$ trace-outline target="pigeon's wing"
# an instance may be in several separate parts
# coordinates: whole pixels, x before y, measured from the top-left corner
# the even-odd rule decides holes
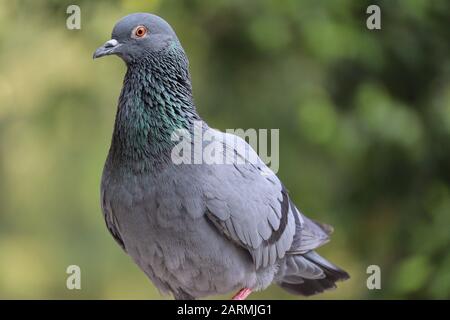
[[[288,192],[276,176],[259,158],[251,147],[243,140],[237,136],[216,131],[216,136],[221,138],[225,148],[224,153],[234,157],[232,164],[205,166],[202,182],[207,211],[207,216],[220,231],[232,241],[248,250],[252,257],[257,268],[264,267],[274,264],[277,260],[282,258],[291,248],[297,228],[297,223],[302,226],[303,218],[295,208],[289,198]],[[230,163],[227,157],[225,163]]]
[[[293,242],[291,247],[287,254],[303,254],[311,250],[313,250],[326,243],[330,240],[330,235],[334,229],[331,226],[312,220],[298,212],[299,215],[302,219],[302,221],[296,221],[296,230]]]

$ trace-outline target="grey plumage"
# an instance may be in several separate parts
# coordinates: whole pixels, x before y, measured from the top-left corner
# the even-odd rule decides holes
[[[312,251],[329,240],[330,227],[313,221],[302,215],[292,202],[286,189],[277,177],[258,157],[245,141],[235,136],[210,129],[214,141],[222,144],[224,152],[230,151],[240,159],[257,159],[250,162],[226,164],[174,164],[171,157],[174,144],[170,135],[177,129],[186,129],[191,135],[197,125],[201,124],[203,131],[210,128],[197,114],[193,100],[187,58],[172,28],[161,18],[148,14],[134,14],[124,18],[114,27],[113,40],[97,50],[94,57],[117,53],[126,63],[128,67],[119,103],[112,143],[103,173],[101,189],[102,208],[107,226],[116,240],[163,293],[172,293],[176,299],[190,299],[231,292],[246,288],[261,290],[274,282],[292,293],[307,295],[318,293],[335,286],[335,281],[347,279],[349,275]],[[138,26],[144,26],[149,34],[137,39],[132,36]],[[202,151],[214,142],[203,143]]]

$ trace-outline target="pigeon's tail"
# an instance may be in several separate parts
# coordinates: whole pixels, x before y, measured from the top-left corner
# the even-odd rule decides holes
[[[349,278],[348,273],[326,260],[314,251],[310,251],[304,254],[290,255],[286,256],[285,262],[280,268],[278,284],[284,289],[293,294],[308,296],[320,293],[326,290],[336,288],[335,282],[345,280]]]

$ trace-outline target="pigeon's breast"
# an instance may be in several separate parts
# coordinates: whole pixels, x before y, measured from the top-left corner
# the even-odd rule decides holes
[[[204,215],[205,209],[202,198],[202,193],[198,190],[194,178],[185,172],[165,172],[158,175],[136,176],[131,175],[119,178],[103,179],[104,208],[106,206],[105,219],[114,222],[114,226],[127,252],[139,266],[161,290],[175,292],[180,289],[195,297],[225,293],[245,287],[252,287],[257,280],[251,257],[246,251],[223,237]]]

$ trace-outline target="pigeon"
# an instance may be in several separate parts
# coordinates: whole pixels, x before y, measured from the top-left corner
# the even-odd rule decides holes
[[[323,258],[313,250],[329,241],[332,227],[308,218],[297,209],[284,185],[243,138],[208,127],[199,115],[194,104],[188,59],[173,29],[164,19],[150,13],[134,13],[124,17],[114,25],[111,39],[95,51],[93,59],[115,54],[125,62],[127,69],[119,99],[111,144],[104,168],[101,183],[101,207],[107,227],[115,240],[163,294],[171,295],[178,300],[187,300],[237,292],[232,299],[243,300],[252,292],[263,290],[273,283],[293,294],[309,296],[337,287],[335,282],[349,278],[349,274]],[[210,160],[198,161],[197,156],[207,154],[206,150],[212,150]],[[208,134],[208,139],[195,139],[195,132]],[[184,146],[193,146],[180,150],[180,141],[183,137]]]

